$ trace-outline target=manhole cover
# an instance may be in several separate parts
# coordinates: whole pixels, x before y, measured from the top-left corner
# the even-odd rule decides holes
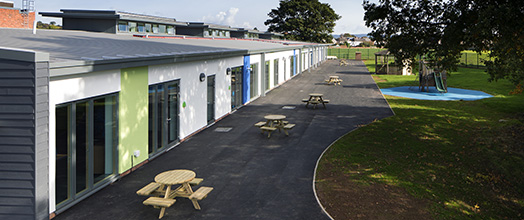
[[[286,109],[291,110],[296,108],[296,106],[283,106],[282,109]]]
[[[213,131],[218,132],[224,132],[222,133],[228,132],[232,130],[232,127],[219,127],[217,128]]]

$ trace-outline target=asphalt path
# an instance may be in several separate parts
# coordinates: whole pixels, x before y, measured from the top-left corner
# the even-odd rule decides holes
[[[188,199],[178,198],[175,204],[167,209],[164,219],[311,219],[319,220],[330,219],[318,203],[313,188],[313,179],[317,160],[328,146],[340,137],[362,125],[393,115],[392,111],[362,61],[349,61],[349,66],[339,66],[337,61],[326,61],[315,69],[302,73],[219,121],[133,172],[56,216],[55,220],[70,219],[120,219],[127,220],[158,219],[159,210],[141,203],[147,198],[136,195],[136,191],[154,180],[155,175],[167,170],[178,169],[189,169],[195,171],[197,176],[205,179],[200,186],[211,186],[215,188],[207,198],[199,202],[203,210],[195,210]],[[281,114],[287,116],[286,120],[296,125],[290,132],[289,136],[275,131],[268,140],[254,124],[260,121],[264,121],[263,117],[269,114]],[[310,93],[322,93],[330,102],[325,110],[320,104],[317,109],[306,108],[301,100],[308,98]],[[337,75],[344,81],[339,85],[326,85],[322,83],[331,75]],[[218,132],[224,128],[231,128],[230,132]]]

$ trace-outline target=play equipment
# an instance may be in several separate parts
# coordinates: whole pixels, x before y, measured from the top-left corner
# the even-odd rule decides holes
[[[447,91],[447,85],[446,81],[447,77],[446,75],[446,71],[441,71],[437,68],[433,68],[428,65],[429,63],[423,60],[420,61],[418,78],[419,82],[419,90],[429,92],[429,86],[435,86],[436,89],[441,93],[446,93]]]

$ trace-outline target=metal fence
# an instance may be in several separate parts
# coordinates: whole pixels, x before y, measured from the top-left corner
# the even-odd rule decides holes
[[[355,54],[359,51],[361,54],[361,59],[366,60],[374,60],[375,58],[374,53],[387,49],[379,48],[338,48],[328,48],[328,56],[336,56],[340,59],[355,59]],[[485,53],[479,54],[473,51],[465,51],[461,53],[461,57],[459,62],[459,66],[463,67],[478,68],[484,68],[485,66],[483,61],[489,59],[489,54]],[[389,57],[392,58],[393,56]]]

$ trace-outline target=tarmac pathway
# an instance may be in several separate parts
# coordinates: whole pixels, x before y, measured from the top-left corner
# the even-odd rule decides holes
[[[197,176],[205,179],[200,186],[211,186],[215,189],[200,203],[202,210],[196,211],[188,199],[179,198],[174,205],[167,209],[163,219],[298,219],[331,219],[323,211],[315,198],[313,186],[313,176],[316,163],[322,152],[336,139],[361,125],[393,115],[392,111],[362,61],[349,61],[349,66],[339,66],[337,61],[327,61],[314,70],[300,74],[264,96],[245,106],[189,139],[168,152],[156,158],[137,170],[55,217],[56,220],[69,219],[122,219],[127,220],[158,219],[159,210],[141,203],[147,198],[134,194],[137,190],[154,180],[155,175],[166,170],[177,169],[189,169],[195,171]],[[259,129],[253,126],[256,122],[264,120],[263,116],[269,114],[282,114],[287,116],[287,121],[296,124],[287,138],[283,133],[273,132],[270,139],[260,133]],[[308,93],[322,93],[330,102],[326,108],[307,109],[301,100],[309,97]],[[343,81],[341,85],[326,85],[322,82],[330,75],[338,75]],[[233,128],[228,132],[216,132],[219,127]],[[294,109],[287,109],[282,106],[294,106]]]

